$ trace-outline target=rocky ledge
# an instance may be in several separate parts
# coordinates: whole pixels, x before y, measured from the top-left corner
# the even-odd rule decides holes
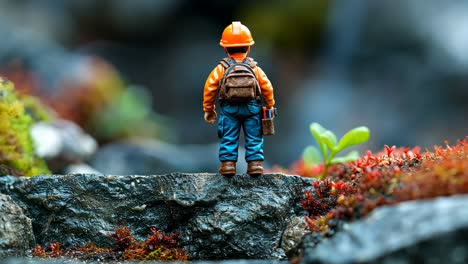
[[[310,179],[279,174],[268,174],[258,177],[239,175],[232,177],[226,177],[216,174],[194,174],[172,173],[164,175],[142,176],[117,176],[84,174],[39,176],[34,178],[0,177],[0,193],[10,196],[15,203],[24,210],[26,216],[32,220],[32,227],[37,245],[58,241],[65,246],[80,246],[91,240],[101,247],[111,247],[112,240],[108,235],[113,232],[115,227],[125,224],[131,229],[137,238],[144,240],[152,227],[171,233],[180,233],[180,246],[188,250],[190,259],[286,259],[285,249],[280,245],[289,245],[286,250],[296,243],[302,235],[282,237],[286,228],[293,220],[306,214],[300,208],[299,201],[305,189],[311,188]]]

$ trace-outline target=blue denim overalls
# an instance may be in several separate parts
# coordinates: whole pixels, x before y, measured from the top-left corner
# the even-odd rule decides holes
[[[218,122],[218,136],[220,140],[219,158],[221,162],[226,161],[232,161],[237,162],[238,156],[239,139],[241,127],[243,128],[245,140],[245,159],[247,162],[252,161],[264,161],[263,148],[263,137],[261,129],[261,117],[260,112],[262,108],[261,101],[260,99],[255,99],[248,102],[230,102],[222,100],[220,103],[221,112]]]

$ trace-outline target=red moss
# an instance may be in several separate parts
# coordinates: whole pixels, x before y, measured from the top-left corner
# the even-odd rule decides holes
[[[177,248],[180,235],[178,234],[174,234],[167,236],[165,232],[158,231],[156,228],[152,227],[151,232],[145,242],[140,242],[131,244],[128,248],[126,248],[122,256],[126,260],[141,260],[148,259],[153,260],[157,259],[162,260],[187,260],[187,251]]]
[[[63,251],[59,243],[51,243],[47,249],[39,245],[32,249],[32,256],[46,258],[54,258],[61,257],[76,258],[84,260],[96,259],[101,260],[177,260],[184,261],[188,260],[187,251],[182,249],[178,248],[179,234],[174,234],[168,235],[164,232],[159,231],[155,228],[151,226],[151,232],[146,241],[138,241],[131,233],[129,228],[124,225],[121,227],[116,227],[114,233],[109,236],[114,238],[114,248],[100,248],[90,241],[81,247],[73,247],[69,250]]]
[[[132,245],[135,244],[136,240],[131,233],[130,229],[124,225],[121,227],[115,227],[115,232],[112,234],[108,236],[112,237],[115,241],[114,242],[116,252],[117,251],[123,251]]]
[[[152,227],[151,226],[151,230],[152,234],[149,234],[147,239],[144,245],[150,249],[154,249],[163,246],[167,248],[177,248],[180,236],[181,235],[176,233],[169,236],[167,236],[165,232],[158,231],[156,228]]]
[[[64,254],[66,258],[82,259],[86,260],[90,259],[93,260],[117,260],[117,256],[114,255],[114,251],[113,249],[97,247],[93,242],[87,242],[84,246],[78,247],[74,247],[69,250]]]
[[[374,154],[370,150],[356,161],[347,163],[330,166],[327,175],[327,179],[323,181],[318,180],[313,183],[313,189],[305,192],[304,196],[301,202],[302,208],[307,211],[306,221],[310,230],[325,233],[330,229],[328,225],[332,219],[343,220],[351,220],[363,217],[379,206],[410,200],[430,198],[457,194],[468,193],[468,143],[466,139],[451,147],[446,141],[445,147],[435,146],[433,152],[427,151],[421,154],[421,149],[417,147],[413,148],[400,148],[385,146],[384,150]],[[314,177],[320,174],[304,165],[302,160],[292,165],[288,173],[301,175],[305,177]]]
[[[405,176],[400,181],[400,187],[395,190],[393,195],[399,201],[431,198],[441,196],[447,196],[468,193],[468,145],[466,139],[451,148],[446,141],[446,148],[436,147],[436,153],[430,158],[423,160],[420,169],[410,169],[406,171]]]
[[[59,242],[54,242],[56,243],[50,243],[48,247],[43,247],[39,245],[38,245],[32,249],[32,252],[33,256],[37,257],[46,258],[55,258],[63,256],[64,253]]]

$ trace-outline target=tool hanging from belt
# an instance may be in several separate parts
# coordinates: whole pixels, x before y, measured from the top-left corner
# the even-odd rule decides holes
[[[265,107],[263,107],[262,110],[263,115],[262,118],[262,131],[263,135],[274,135],[275,133],[274,120],[275,116],[277,116],[277,108],[272,108],[268,109]]]

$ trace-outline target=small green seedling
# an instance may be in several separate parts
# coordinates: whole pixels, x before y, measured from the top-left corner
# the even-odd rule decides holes
[[[348,162],[353,161],[359,158],[359,155],[357,151],[352,151],[345,156],[339,157],[334,157],[340,152],[346,148],[364,143],[369,139],[370,133],[369,129],[364,126],[357,127],[349,131],[338,141],[334,133],[324,128],[319,123],[312,123],[310,126],[310,130],[314,138],[316,139],[319,149],[313,146],[308,146],[303,153],[303,159],[306,165],[320,164],[320,157],[321,155],[324,165],[324,169],[323,174],[319,177],[322,179],[325,177],[329,166],[333,164]]]

